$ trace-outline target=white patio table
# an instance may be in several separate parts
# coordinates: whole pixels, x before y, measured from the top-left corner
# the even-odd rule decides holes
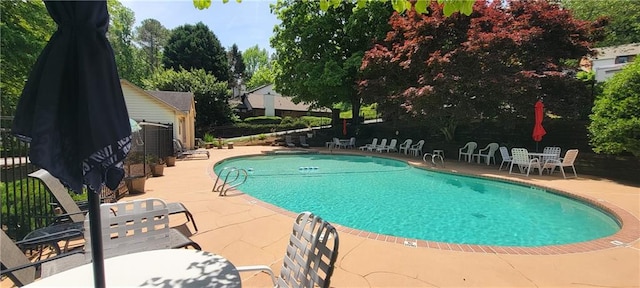
[[[224,257],[203,251],[190,249],[162,249],[129,254],[105,259],[105,275],[107,287],[241,287],[241,278],[235,266]],[[89,263],[39,280],[23,287],[93,287],[93,264]]]

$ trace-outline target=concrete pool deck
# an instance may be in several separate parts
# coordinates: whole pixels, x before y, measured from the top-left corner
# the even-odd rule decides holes
[[[578,179],[563,179],[560,174],[527,177],[498,170],[497,166],[461,162],[447,158],[445,170],[482,176],[503,178],[564,191],[599,202],[624,212],[628,222],[619,233],[603,240],[606,246],[589,247],[578,252],[562,251],[550,253],[555,255],[530,255],[526,253],[498,253],[494,251],[470,252],[424,247],[411,247],[381,239],[372,239],[369,234],[349,233],[347,227],[339,227],[340,244],[339,255],[330,285],[336,287],[456,287],[465,286],[488,287],[640,287],[640,247],[638,225],[640,214],[640,188],[578,173]],[[287,148],[266,146],[237,146],[233,149],[211,149],[211,159],[178,160],[175,167],[165,168],[165,176],[147,179],[145,193],[126,197],[122,200],[151,197],[183,202],[194,215],[200,232],[190,236],[205,250],[222,255],[238,266],[260,264],[270,265],[278,273],[294,217],[293,213],[288,213],[233,190],[224,198],[211,191],[215,179],[211,178],[211,169],[216,162],[229,157],[253,154]],[[243,273],[243,284],[247,287],[268,287],[271,279],[265,274]],[[421,159],[404,157],[397,153],[381,154],[375,155],[396,157],[424,166]],[[185,221],[179,214],[171,217],[172,224],[179,225]],[[333,151],[333,153],[362,153],[355,150]],[[180,227],[194,232],[189,223]],[[622,243],[611,244],[612,239]],[[324,153],[330,150],[318,149]]]
[[[578,173],[578,179],[563,179],[560,174],[527,177],[498,170],[498,166],[461,162],[447,158],[443,171],[504,179],[564,191],[603,205],[623,218],[623,229],[612,236],[581,244],[569,245],[559,250],[542,248],[540,254],[518,248],[481,248],[479,252],[474,247],[422,241],[415,247],[402,245],[404,240],[358,231],[338,225],[340,241],[339,255],[331,282],[331,287],[636,287],[640,287],[640,233],[638,225],[640,214],[640,187]],[[215,178],[211,178],[213,164],[225,158],[288,148],[265,146],[237,146],[233,149],[210,149],[211,159],[195,158],[188,160],[178,160],[175,167],[167,167],[162,177],[149,178],[146,182],[145,193],[125,197],[121,201],[152,197],[163,199],[168,202],[181,201],[193,214],[200,231],[190,236],[206,250],[224,256],[237,266],[261,264],[270,265],[275,273],[279,271],[295,214],[274,207],[232,189],[225,198],[211,191]],[[247,287],[271,287],[270,277],[263,273],[242,273],[243,285]],[[171,224],[178,227],[188,235],[193,232],[193,226],[180,214],[171,216]],[[421,160],[394,153],[374,153],[370,155],[396,158],[427,167]],[[358,150],[328,150],[320,148],[320,152],[363,154]]]

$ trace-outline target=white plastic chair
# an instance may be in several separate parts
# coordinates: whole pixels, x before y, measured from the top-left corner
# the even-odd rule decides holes
[[[309,212],[302,212],[296,218],[283,261],[279,276],[276,280],[274,273],[269,266],[265,265],[245,266],[236,267],[238,271],[242,272],[255,271],[263,271],[270,275],[273,282],[274,287],[330,287],[330,277],[333,275],[334,265],[338,255],[339,242],[337,230],[329,223],[316,216]]]
[[[562,174],[565,179],[567,178],[563,167],[570,167],[573,169],[574,177],[577,178],[577,175],[574,163],[577,157],[579,150],[577,149],[571,149],[566,152],[564,157],[560,160],[547,160],[544,164],[542,169],[549,169],[549,174],[553,173],[556,167],[559,167]]]
[[[385,147],[387,143],[387,139],[385,138],[383,138],[380,142],[380,144],[367,148],[368,151],[372,151],[376,150],[376,152],[379,147]]]
[[[105,258],[138,252],[161,249],[192,247],[201,251],[200,246],[176,229],[169,227],[169,211],[165,202],[161,199],[149,198],[115,203],[108,203],[100,205],[103,250]],[[85,234],[85,255],[87,260],[91,260],[91,238],[89,216],[84,222]]]
[[[475,142],[468,142],[461,148],[459,148],[459,162],[461,159],[463,155],[467,161],[467,162],[471,162],[473,153],[477,147],[477,143]]]
[[[480,163],[483,158],[484,158],[488,166],[493,159],[493,163],[496,164],[495,156],[495,152],[497,151],[499,147],[499,143],[489,143],[485,148],[478,150],[478,153],[472,155],[472,157],[477,157],[477,162]]]
[[[532,158],[531,160],[528,154],[528,150],[524,148],[512,148],[512,160],[510,165],[509,174],[513,173],[512,172],[513,165],[518,165],[521,173],[526,170],[528,177],[531,170],[537,168],[541,176],[542,172],[542,167],[540,163],[538,158]]]
[[[292,136],[290,135],[285,135],[285,140],[287,148],[288,147],[294,147],[296,146],[292,139]]]
[[[353,149],[355,149],[356,142],[356,138],[355,137],[351,137],[349,141],[349,143],[348,143],[346,148]]]
[[[365,150],[369,150],[370,147],[375,147],[377,144],[378,138],[373,138],[372,143],[369,143],[359,147],[359,149],[364,151]]]
[[[540,162],[543,164],[549,160],[560,160],[561,151],[561,147],[549,146],[543,148],[543,154],[553,154],[556,156],[544,156],[542,157]]]
[[[499,148],[501,155],[502,160],[499,170],[499,172],[505,163],[506,163],[510,164],[512,160],[511,156],[509,154],[507,147],[503,146],[499,147]]]
[[[408,151],[411,146],[412,142],[412,139],[406,139],[403,143],[399,145],[398,153],[404,153],[405,155],[408,154],[409,151]]]
[[[393,138],[395,139],[391,139],[390,144],[385,146],[381,146],[376,149],[377,152],[389,152],[396,151],[397,149],[396,147],[397,143],[397,139]]]
[[[425,140],[419,140],[416,144],[412,145],[411,146],[409,149],[409,153],[413,156],[414,156],[418,157],[424,153],[422,151]]]

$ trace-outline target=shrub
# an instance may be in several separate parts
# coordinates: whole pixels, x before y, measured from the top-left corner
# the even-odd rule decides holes
[[[590,119],[593,120],[589,126],[590,141],[594,151],[598,153],[616,154],[623,152],[630,152],[637,157],[640,157],[640,56],[634,62],[625,66],[622,71],[616,74],[605,83],[603,92],[596,98]]]
[[[251,124],[279,124],[282,122],[282,118],[278,116],[260,116],[256,117],[249,117],[245,119],[244,118],[244,123]]]

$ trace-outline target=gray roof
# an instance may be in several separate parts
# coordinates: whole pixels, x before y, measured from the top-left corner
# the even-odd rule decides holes
[[[146,90],[146,92],[155,97],[161,101],[171,106],[180,111],[188,113],[190,111],[192,102],[194,97],[193,93],[189,92],[184,92],[162,91],[156,91]]]
[[[615,58],[619,56],[625,56],[640,55],[640,43],[630,43],[632,44],[627,44],[615,46],[595,48],[597,52],[596,59],[608,59]]]

